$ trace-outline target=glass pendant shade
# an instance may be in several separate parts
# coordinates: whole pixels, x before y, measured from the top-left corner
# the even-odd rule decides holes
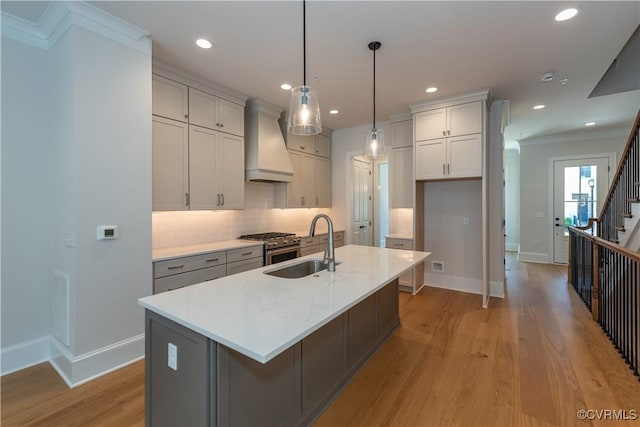
[[[382,130],[372,129],[365,132],[365,142],[363,152],[364,155],[375,160],[382,153],[386,151],[383,134]]]
[[[311,135],[318,134],[322,131],[320,110],[317,92],[312,88],[308,86],[299,86],[291,89],[291,98],[289,107],[288,126],[288,132],[297,135]]]

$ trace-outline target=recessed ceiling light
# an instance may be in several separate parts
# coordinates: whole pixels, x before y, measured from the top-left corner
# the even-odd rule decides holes
[[[595,122],[589,122],[585,123],[585,126],[593,126],[597,123]]]
[[[564,21],[569,20],[576,16],[578,13],[578,9],[574,8],[569,8],[562,11],[555,16],[555,20],[558,21]]]
[[[339,113],[339,110],[335,109],[331,109],[333,110],[329,110],[329,114],[335,115]]]
[[[568,81],[568,78],[564,78],[559,81],[562,85],[566,85]]]
[[[290,84],[284,83],[285,84],[281,84],[280,88],[283,90],[291,90],[292,86]]]
[[[545,105],[541,104],[537,105],[532,108],[536,110],[544,109],[545,107]]]
[[[439,89],[436,87],[430,87],[426,89],[425,92],[429,93],[433,93],[437,91]]]
[[[201,48],[205,49],[209,49],[212,47],[212,43],[209,41],[203,38],[201,38],[196,40],[196,45]]]

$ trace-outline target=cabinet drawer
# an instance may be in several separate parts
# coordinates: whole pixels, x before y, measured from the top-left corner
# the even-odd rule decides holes
[[[263,246],[257,246],[242,248],[235,249],[227,251],[227,262],[231,263],[251,258],[258,258],[258,257],[262,259],[263,255]]]
[[[191,271],[224,264],[227,262],[226,251],[220,251],[185,257],[177,258],[154,263],[154,278],[157,278]]]
[[[214,267],[205,268],[184,273],[155,279],[154,282],[154,294],[176,289],[186,286],[211,280],[226,276],[226,265],[219,265]]]
[[[319,245],[312,245],[310,246],[302,247],[301,250],[301,256],[305,256],[313,254],[320,252],[324,250]]]
[[[228,263],[226,267],[226,275],[229,276],[238,273],[258,268],[263,266],[263,258],[252,258],[249,259]]]
[[[386,239],[386,247],[395,249],[412,250],[413,248],[413,243],[411,240],[403,239],[396,239],[392,238],[390,239]]]
[[[315,246],[319,244],[318,236],[313,236],[315,237],[307,237],[301,238],[300,244],[301,248],[304,248],[310,246]]]
[[[317,236],[319,239],[318,244],[322,245],[326,245],[328,242],[328,234],[324,234]]]

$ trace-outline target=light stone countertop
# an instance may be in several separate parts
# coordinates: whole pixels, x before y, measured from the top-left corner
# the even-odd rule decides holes
[[[204,253],[242,248],[254,246],[263,245],[263,242],[248,240],[229,240],[225,241],[222,241],[176,247],[160,249],[154,249],[152,252],[152,259],[154,262],[186,256],[196,255]]]
[[[336,257],[340,264],[336,266],[336,272],[324,271],[298,279],[285,279],[263,274],[263,272],[317,257],[313,255],[293,260],[142,298],[137,301],[141,306],[262,363],[265,363],[374,293],[388,283],[426,259],[431,253],[351,245],[336,249]]]
[[[396,239],[413,240],[413,235],[409,234],[395,233],[391,233],[393,234],[385,235],[385,239],[389,239],[389,238],[393,239],[394,238]]]

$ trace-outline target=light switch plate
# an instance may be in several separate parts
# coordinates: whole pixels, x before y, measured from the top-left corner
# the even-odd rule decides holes
[[[168,367],[176,371],[177,371],[178,363],[178,351],[177,346],[171,343],[168,343],[168,359],[167,357],[168,363]]]

